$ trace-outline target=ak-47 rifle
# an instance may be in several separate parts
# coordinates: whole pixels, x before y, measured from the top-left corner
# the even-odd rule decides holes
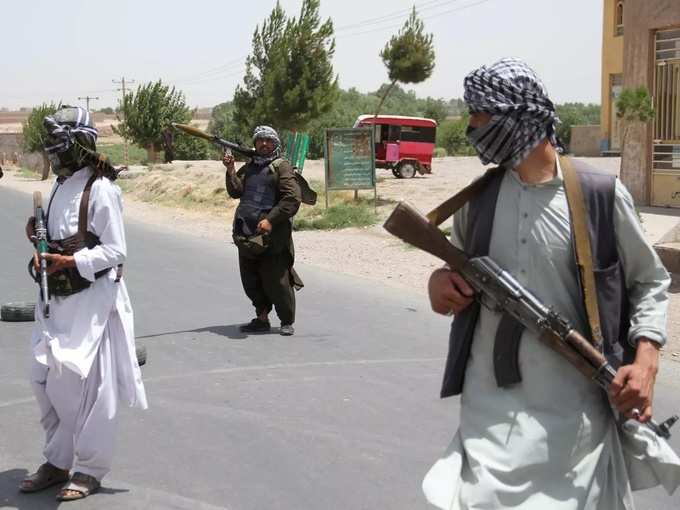
[[[482,305],[492,310],[506,312],[529,330],[537,334],[540,340],[565,358],[583,374],[607,392],[617,372],[600,351],[595,348],[585,337],[575,330],[567,319],[542,302],[488,256],[470,258],[464,252],[453,245],[439,229],[409,205],[401,201],[386,220],[384,227],[387,231],[406,242],[439,258],[460,274],[476,292],[476,297]],[[661,437],[670,438],[669,428],[680,418],[676,415],[659,424],[652,419],[644,424]]]
[[[241,154],[247,157],[252,158],[255,154],[255,150],[221,138],[215,135],[212,135],[190,125],[177,123],[170,124],[175,128],[179,129],[187,134],[207,140],[219,147],[225,150],[230,150]]]
[[[35,233],[32,239],[34,243],[38,257],[40,269],[40,281],[41,297],[43,304],[43,313],[44,317],[49,317],[49,312],[50,299],[47,276],[47,262],[41,255],[48,253],[47,227],[45,214],[43,209],[41,192],[36,191],[33,193],[34,215],[35,219],[34,228]]]

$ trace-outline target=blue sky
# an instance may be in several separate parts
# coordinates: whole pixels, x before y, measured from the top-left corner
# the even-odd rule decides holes
[[[211,106],[232,98],[235,87],[241,81],[254,27],[266,18],[275,4],[273,0],[218,1],[214,0],[119,0],[113,1],[91,0],[5,0],[2,4],[2,75],[0,79],[0,106],[14,108],[54,100],[76,105],[79,96],[99,96],[101,100],[92,102],[93,107],[115,106],[119,93],[112,79],[135,79],[135,85],[160,78],[182,89],[190,106]],[[450,98],[462,96],[462,77],[474,68],[509,55],[525,59],[544,80],[554,101],[600,102],[602,0],[321,0],[322,19],[331,18],[336,28],[336,52],[333,65],[343,88],[355,87],[362,91],[374,90],[388,78],[378,54],[392,34],[398,31],[414,2],[428,32],[433,33],[437,59],[434,74],[424,83],[411,87],[418,95]],[[302,0],[280,0],[288,15],[297,15]]]

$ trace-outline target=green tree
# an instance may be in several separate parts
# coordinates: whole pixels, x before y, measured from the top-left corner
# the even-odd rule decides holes
[[[191,111],[186,105],[184,94],[159,81],[154,83],[150,82],[139,86],[135,92],[131,92],[125,95],[121,107],[124,121],[119,118],[119,125],[113,128],[116,133],[147,149],[149,163],[154,163],[157,159],[157,152],[161,149],[162,133],[172,122],[185,123],[191,119]]]
[[[475,154],[475,150],[469,143],[466,132],[468,124],[468,116],[465,115],[456,120],[446,120],[438,127],[436,145],[445,148],[448,155],[455,156],[467,156]]]
[[[335,49],[333,24],[330,18],[322,23],[319,14],[319,0],[303,0],[299,17],[288,19],[278,2],[267,20],[263,22],[262,27],[256,27],[253,37],[251,54],[247,58],[243,86],[239,85],[234,93],[233,104],[234,108],[233,121],[240,135],[245,138],[256,124],[269,124],[280,130],[303,130],[314,120],[330,111],[338,95],[338,83],[332,67],[332,59]]]
[[[433,71],[435,63],[435,55],[432,34],[424,34],[424,23],[417,16],[415,6],[411,14],[396,36],[392,37],[380,54],[383,61],[388,70],[388,76],[391,81],[390,85],[384,93],[375,113],[377,117],[384,101],[397,82],[406,83],[419,83],[429,78]]]
[[[655,116],[655,112],[652,99],[646,87],[642,86],[634,89],[628,88],[624,88],[621,92],[616,102],[616,115],[620,119],[621,139],[621,154],[625,154],[625,147],[631,128],[636,124],[650,122]]]
[[[440,126],[448,115],[448,106],[447,102],[443,99],[436,99],[429,97],[426,100],[424,107],[423,116],[435,120]]]
[[[114,109],[110,107],[104,107],[99,110],[99,112],[107,115],[111,115],[114,113]]]
[[[587,125],[598,124],[600,121],[600,106],[596,104],[586,104],[578,103],[566,103],[556,105],[556,112],[561,122],[557,127],[557,134],[567,149],[569,149],[571,138],[571,127],[577,125]]]
[[[219,151],[207,140],[179,132],[175,132],[173,143],[174,160],[205,160],[216,159]]]
[[[47,179],[50,167],[46,152],[44,150],[44,145],[47,134],[43,124],[44,118],[55,113],[61,107],[61,103],[57,104],[51,102],[49,103],[44,103],[33,109],[28,117],[22,125],[22,138],[23,136],[22,149],[25,152],[40,152],[43,158],[43,167],[42,180]]]

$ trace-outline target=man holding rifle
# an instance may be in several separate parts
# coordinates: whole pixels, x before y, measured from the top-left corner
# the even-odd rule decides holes
[[[44,463],[21,483],[20,491],[35,492],[57,484],[65,484],[56,497],[61,501],[81,499],[98,490],[102,479],[110,470],[114,451],[116,414],[119,400],[140,408],[147,408],[145,391],[136,357],[132,308],[121,273],[126,250],[120,189],[111,182],[117,172],[95,153],[97,133],[88,111],[79,107],[64,107],[44,120],[47,136],[45,148],[57,179],[49,199],[45,221],[49,252],[39,255],[45,260],[49,291],[36,308],[36,323],[32,337],[31,383],[40,409],[40,420],[45,432]],[[25,231],[30,240],[35,240],[35,218],[30,218]],[[51,302],[48,317],[43,306],[49,298]],[[35,271],[41,268],[36,256]]]
[[[434,271],[429,280],[429,295],[434,312],[455,316],[441,397],[461,394],[460,427],[445,457],[434,465],[422,485],[430,502],[442,509],[508,508],[566,510],[589,509],[633,509],[632,491],[661,484],[671,493],[680,483],[680,461],[661,438],[633,421],[620,426],[624,417],[644,422],[651,420],[654,384],[658,366],[658,349],[665,343],[668,275],[656,254],[644,238],[630,195],[618,180],[576,161],[558,158],[561,147],[555,129],[558,119],[542,83],[526,64],[516,59],[506,59],[468,74],[465,80],[465,100],[471,113],[468,136],[484,164],[494,163],[500,167],[486,176],[484,186],[455,214],[452,242],[471,256],[490,256],[524,287],[575,325],[618,369],[610,388],[609,402],[602,391],[510,316],[480,306],[471,287],[457,271],[445,268]],[[585,228],[577,228],[576,206],[564,182],[574,175],[586,206]],[[594,274],[594,285],[582,282]],[[507,355],[515,344],[517,357]]]
[[[275,130],[268,126],[257,126],[253,135],[255,151],[248,163],[236,171],[233,154],[226,152],[222,161],[226,167],[226,188],[230,197],[240,199],[234,218],[233,237],[239,251],[239,262],[242,284],[255,309],[256,317],[249,323],[241,326],[241,331],[253,333],[270,331],[271,327],[268,317],[273,305],[281,322],[280,334],[286,336],[294,335],[295,307],[295,291],[303,285],[293,267],[294,253],[292,234],[292,219],[299,209],[301,202],[301,194],[291,163],[280,157],[281,143]]]

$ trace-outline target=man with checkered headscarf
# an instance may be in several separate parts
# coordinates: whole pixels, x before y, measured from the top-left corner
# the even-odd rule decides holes
[[[452,510],[516,508],[526,510],[632,510],[632,491],[661,484],[670,493],[680,484],[680,461],[666,442],[637,421],[649,421],[659,348],[666,340],[665,322],[669,277],[654,250],[646,242],[627,189],[615,178],[578,161],[560,157],[562,147],[556,133],[557,115],[542,82],[523,61],[509,58],[473,71],[465,79],[465,100],[470,112],[468,138],[484,164],[493,163],[498,167],[487,172],[482,189],[455,213],[451,241],[472,256],[488,255],[543,302],[551,306],[596,341],[600,328],[591,328],[579,281],[575,252],[571,206],[567,199],[563,175],[575,175],[584,195],[600,313],[601,349],[618,370],[608,399],[600,389],[510,317],[484,307],[474,300],[474,291],[460,275],[447,267],[432,272],[428,292],[434,312],[455,316],[451,329],[450,344],[441,396],[461,395],[460,426],[445,456],[434,465],[425,478],[422,489],[435,507]],[[509,343],[518,346],[513,358],[506,353]]]
[[[56,497],[61,500],[81,499],[98,490],[103,477],[110,471],[114,452],[116,418],[119,401],[143,409],[148,406],[136,355],[132,307],[121,272],[127,249],[123,223],[121,190],[108,178],[110,165],[88,164],[96,147],[97,132],[89,112],[81,107],[63,107],[43,121],[47,134],[44,146],[57,179],[46,205],[46,225],[50,252],[45,254],[51,313],[45,314],[42,306],[36,306],[36,322],[32,336],[32,360],[30,378],[40,411],[40,422],[45,430],[44,463],[19,485],[22,492],[36,492],[56,484],[65,484]],[[34,240],[34,218],[30,218],[25,231],[30,240]]]
[[[294,253],[292,234],[292,220],[301,203],[301,192],[296,180],[293,168],[288,161],[281,157],[281,142],[277,133],[272,127],[262,125],[255,128],[253,135],[255,153],[249,162],[236,172],[233,155],[225,153],[223,162],[226,167],[226,186],[229,197],[241,199],[234,215],[233,238],[239,252],[240,275],[245,292],[255,308],[256,317],[239,329],[245,333],[265,333],[270,331],[269,312],[274,308],[281,322],[280,334],[285,336],[294,335],[295,307],[295,291],[303,286],[293,267]]]

